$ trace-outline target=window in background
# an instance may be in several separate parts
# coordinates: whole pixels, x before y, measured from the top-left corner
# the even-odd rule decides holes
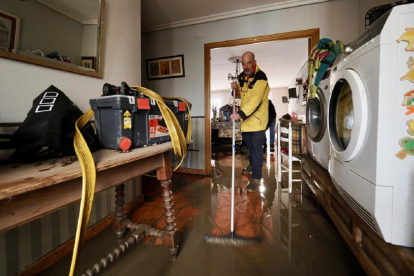
[[[214,118],[213,109],[216,108],[217,112],[216,116],[219,116],[219,110],[222,105],[222,99],[220,98],[211,98],[211,105],[210,118]]]

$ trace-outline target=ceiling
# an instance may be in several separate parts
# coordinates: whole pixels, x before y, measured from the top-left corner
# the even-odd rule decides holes
[[[231,47],[211,49],[211,91],[218,91],[230,89],[230,85],[227,80],[227,77],[230,72],[234,77],[236,69],[236,64],[228,61],[229,57],[240,56],[247,51],[251,51],[255,54],[255,58],[261,70],[265,72],[267,76],[270,88],[288,87],[307,60],[308,50],[308,38],[302,38],[304,39],[284,40]]]
[[[142,31],[147,32],[201,23],[229,18],[273,10],[289,8],[304,5],[323,2],[333,0],[242,0],[211,0],[207,1],[195,0],[142,0],[141,5]]]

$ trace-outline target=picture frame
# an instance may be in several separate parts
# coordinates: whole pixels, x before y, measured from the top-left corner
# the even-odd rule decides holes
[[[97,66],[96,68],[96,57],[81,57],[81,66],[91,69],[96,70]]]
[[[184,55],[175,55],[177,56],[161,57],[162,58],[148,59],[147,62],[147,74],[148,80],[156,80],[161,79],[174,78],[185,77],[184,60]]]
[[[19,44],[20,22],[20,17],[14,15],[10,13],[0,9],[0,50],[13,53],[17,53],[18,48]]]

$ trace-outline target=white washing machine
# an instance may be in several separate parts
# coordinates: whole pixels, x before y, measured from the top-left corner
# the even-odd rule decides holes
[[[312,158],[328,171],[330,143],[327,131],[327,114],[330,95],[330,70],[327,70],[319,83],[315,98],[309,99],[306,108],[306,123],[308,138],[308,143],[309,153]]]
[[[414,96],[407,92],[414,90],[414,63],[407,62],[414,53],[409,35],[414,38],[414,4],[396,7],[380,18],[353,41],[345,53],[338,58],[331,70],[331,85],[332,89],[328,111],[328,130],[331,147],[331,157],[329,163],[329,172],[340,194],[368,225],[388,242],[398,245],[414,247],[414,132],[410,123],[414,116]],[[411,79],[401,78],[411,72]],[[398,41],[400,37],[406,39]],[[411,71],[406,64],[412,67]]]

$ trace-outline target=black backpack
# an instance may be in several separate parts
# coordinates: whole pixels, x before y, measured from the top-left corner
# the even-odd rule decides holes
[[[12,134],[10,139],[13,146],[16,150],[10,158],[11,161],[33,161],[42,158],[46,158],[62,156],[75,155],[73,143],[75,131],[75,124],[78,118],[83,115],[82,111],[60,90],[52,85],[42,93],[33,101],[33,105],[22,125]],[[89,121],[81,131],[89,147],[92,152],[99,148],[99,142]]]

